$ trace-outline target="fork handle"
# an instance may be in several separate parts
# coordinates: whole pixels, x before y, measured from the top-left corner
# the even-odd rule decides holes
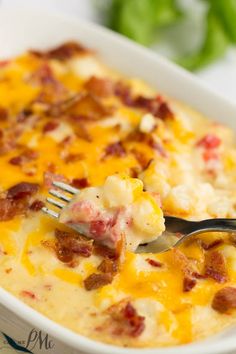
[[[227,232],[232,232],[236,231],[236,219],[216,218],[218,219],[208,219],[197,222],[193,222],[189,225],[187,233],[189,233],[192,235],[210,231]]]

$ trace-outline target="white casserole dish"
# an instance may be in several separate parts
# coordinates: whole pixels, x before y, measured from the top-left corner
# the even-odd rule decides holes
[[[98,51],[105,63],[126,75],[138,77],[143,79],[161,91],[184,102],[205,114],[209,117],[223,122],[229,125],[236,131],[236,104],[224,99],[201,84],[198,79],[164,59],[118,35],[96,25],[76,21],[74,18],[41,12],[35,10],[4,7],[0,9],[0,58],[13,56],[30,48],[44,48],[52,46],[69,39],[77,40]],[[65,353],[124,354],[178,354],[197,354],[226,353],[236,350],[235,334],[236,330],[231,328],[223,333],[200,342],[184,346],[156,349],[125,349],[99,343],[74,333],[53,322],[29,307],[2,289],[0,289],[0,301],[4,309],[6,318],[10,309],[9,318],[14,314],[36,327],[46,332],[58,341],[68,345],[71,349],[65,350]],[[10,325],[0,321],[1,330],[5,330],[11,336]],[[59,354],[64,354],[64,350],[52,351]]]

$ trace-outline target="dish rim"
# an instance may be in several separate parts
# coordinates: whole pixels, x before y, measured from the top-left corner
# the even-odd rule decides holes
[[[217,335],[206,338],[209,342],[205,340],[184,345],[170,347],[150,348],[124,348],[99,342],[79,334],[62,326],[35,310],[7,291],[0,287],[0,300],[1,304],[29,323],[41,328],[53,337],[77,350],[81,350],[85,353],[104,354],[137,354],[176,354],[180,352],[183,354],[197,354],[201,352],[205,354],[220,353],[224,353],[236,349],[236,343],[233,337],[217,339]],[[152,60],[156,61],[156,65],[160,65],[164,68],[171,71],[174,76],[179,75],[182,80],[186,80],[189,85],[193,85],[197,89],[201,89],[208,95],[212,96],[213,100],[220,100],[222,104],[229,107],[229,112],[236,115],[236,104],[217,93],[191,74],[160,56],[120,35],[98,25],[87,21],[79,20],[72,16],[55,13],[49,10],[40,11],[41,15],[45,15],[51,18],[72,23],[86,31],[98,32],[101,37],[110,37],[117,43],[125,47],[129,47],[146,60]],[[15,10],[18,16],[22,12],[28,11],[29,15],[33,13],[39,15],[38,9],[27,8],[14,6],[14,8],[8,5],[5,9],[0,7],[0,18],[4,11],[8,14]]]

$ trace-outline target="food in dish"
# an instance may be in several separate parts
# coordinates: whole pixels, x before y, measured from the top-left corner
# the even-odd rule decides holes
[[[158,255],[133,252],[138,243],[146,240],[143,235],[153,238],[154,233],[149,230],[138,236],[138,231],[133,234],[132,240],[139,239],[137,244],[125,247],[125,241],[118,244],[89,239],[48,218],[40,212],[48,192],[54,180],[68,183],[80,189],[82,193],[77,197],[86,199],[91,190],[101,193],[107,188],[107,203],[118,201],[115,208],[122,205],[128,196],[129,186],[137,187],[140,198],[154,201],[158,218],[157,235],[164,229],[162,213],[197,220],[216,217],[235,217],[236,193],[234,189],[236,170],[236,152],[233,132],[223,125],[209,120],[182,104],[157,92],[137,79],[125,78],[104,66],[92,51],[77,43],[70,42],[47,51],[31,51],[17,58],[0,61],[0,236],[0,285],[20,299],[58,323],[90,338],[124,347],[158,347],[189,343],[217,332],[235,321],[236,291],[236,255],[235,240],[232,235],[207,233],[190,240],[177,249]],[[145,227],[145,220],[141,208],[137,207],[129,221],[133,231]],[[108,188],[109,183],[117,186],[125,180],[127,194],[120,200],[123,189],[112,196],[113,190]],[[130,239],[125,228],[116,240]],[[124,204],[132,209],[137,201],[132,199]]]

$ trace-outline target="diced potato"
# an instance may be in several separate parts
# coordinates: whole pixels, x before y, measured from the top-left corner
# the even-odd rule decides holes
[[[106,180],[104,184],[104,201],[106,206],[110,207],[114,207],[125,206],[133,202],[136,197],[142,192],[143,188],[143,184],[141,180],[118,175],[112,175],[114,176],[109,176]]]
[[[157,204],[154,198],[148,194],[145,194],[139,198],[133,206],[133,222],[135,226],[143,232],[156,235],[157,237],[164,229],[164,220],[161,209]]]

